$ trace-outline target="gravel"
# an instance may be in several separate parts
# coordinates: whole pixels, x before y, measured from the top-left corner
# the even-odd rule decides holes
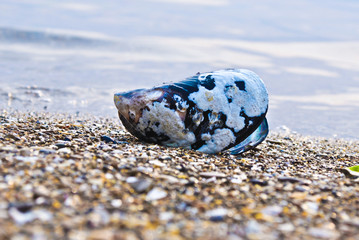
[[[124,130],[118,119],[30,112],[24,113],[1,111],[0,116],[0,239],[207,239],[359,239],[359,177],[347,168],[359,164],[359,142],[336,139],[328,139],[281,132],[271,133],[266,140],[254,150],[237,156],[225,152],[213,155],[176,148],[171,148],[140,142]]]

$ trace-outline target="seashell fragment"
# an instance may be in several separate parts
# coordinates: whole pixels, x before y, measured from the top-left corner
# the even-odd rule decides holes
[[[264,83],[254,72],[243,69],[229,69],[200,74],[175,83],[167,84],[149,89],[141,89],[115,94],[114,101],[120,118],[124,126],[131,134],[144,141],[169,146],[196,150],[207,153],[216,153],[228,149],[234,154],[238,154],[253,148],[264,140],[268,133],[268,124],[265,118],[268,108],[268,94]]]

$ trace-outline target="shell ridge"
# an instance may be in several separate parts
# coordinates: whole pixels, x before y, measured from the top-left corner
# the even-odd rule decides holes
[[[240,154],[244,152],[254,148],[259,144],[264,141],[264,140],[268,134],[269,130],[268,123],[266,117],[258,127],[252,134],[242,141],[236,145],[229,149],[230,153],[233,154]]]

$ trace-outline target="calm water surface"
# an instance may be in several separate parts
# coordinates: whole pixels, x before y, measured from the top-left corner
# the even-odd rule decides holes
[[[150,87],[166,82],[181,80],[196,73],[234,67],[251,69],[259,74],[267,85],[270,96],[269,123],[272,129],[284,126],[300,133],[328,137],[358,138],[359,128],[359,30],[359,2],[347,0],[289,1],[280,0],[270,1],[259,0],[254,2],[233,0],[143,0],[97,1],[1,0],[0,5],[0,109],[17,110],[42,110],[52,112],[89,113],[101,116],[117,116],[112,98],[113,93],[130,89]]]

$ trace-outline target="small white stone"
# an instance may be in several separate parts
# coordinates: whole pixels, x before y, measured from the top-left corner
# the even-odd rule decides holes
[[[286,223],[279,225],[278,228],[280,231],[285,232],[291,232],[295,230],[295,228],[293,224],[289,223]]]
[[[303,210],[309,213],[310,214],[315,215],[318,211],[319,207],[318,203],[314,202],[308,202],[310,201],[306,202],[301,206]]]
[[[130,184],[130,183],[134,183],[138,181],[139,179],[136,177],[131,177],[133,176],[129,177],[126,179],[126,182]]]
[[[202,177],[213,178],[211,177],[222,178],[227,176],[223,173],[221,172],[217,172],[211,171],[213,172],[201,172],[200,175]]]
[[[150,161],[149,162],[149,163],[154,165],[155,166],[160,167],[164,167],[167,165],[163,163],[158,160],[152,160]]]
[[[249,220],[247,224],[245,230],[246,230],[246,234],[258,234],[262,233],[262,226],[255,220]]]
[[[329,239],[333,239],[337,237],[338,234],[335,232],[331,230],[323,228],[313,228],[315,227],[311,228],[310,227],[309,231],[308,231],[311,236],[315,238]]]
[[[261,212],[266,215],[274,217],[275,216],[277,216],[282,212],[283,208],[277,205],[273,205],[275,206],[268,206],[264,208],[263,208]]]
[[[121,199],[114,199],[111,201],[111,205],[116,208],[119,208],[122,204],[122,203]]]
[[[159,217],[161,221],[167,222],[173,219],[174,215],[173,212],[164,212],[160,213]]]
[[[38,159],[38,157],[33,156],[35,157],[21,156],[16,156],[16,159],[19,161],[27,162],[31,163],[35,163]]]
[[[72,152],[70,148],[64,147],[66,148],[62,148],[56,151],[59,153],[70,154],[72,153]]]
[[[229,212],[228,209],[224,208],[215,208],[217,209],[210,210],[206,212],[206,216],[210,218],[217,217],[225,217],[228,213]]]
[[[148,193],[146,197],[146,200],[149,201],[153,201],[165,198],[167,196],[167,192],[166,192],[160,188],[156,187],[157,188],[154,188],[150,191]]]
[[[19,211],[15,208],[10,208],[8,213],[14,220],[17,224],[22,225],[32,221],[36,219],[40,219],[39,220],[44,222],[51,221],[53,217],[52,213],[46,210],[40,210],[42,209],[26,212],[27,213],[23,213]]]

